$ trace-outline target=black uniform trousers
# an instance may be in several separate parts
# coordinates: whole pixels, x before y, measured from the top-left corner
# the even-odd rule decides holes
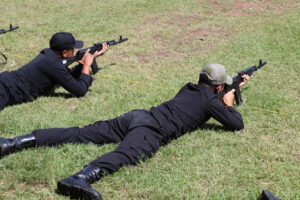
[[[32,133],[36,136],[37,146],[54,146],[69,143],[93,143],[99,145],[107,143],[115,143],[120,142],[117,148],[113,151],[103,155],[90,163],[104,170],[106,174],[112,173],[116,171],[121,167],[127,165],[135,165],[142,159],[149,157],[156,153],[164,138],[157,123],[147,111],[143,110],[135,110],[117,117],[117,118],[105,121],[99,121],[91,125],[86,126],[82,128],[77,127],[65,128],[56,128],[36,130]]]

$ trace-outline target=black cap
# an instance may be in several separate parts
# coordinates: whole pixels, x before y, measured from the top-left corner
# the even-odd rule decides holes
[[[49,44],[50,44],[50,48],[56,51],[68,50],[74,48],[82,48],[83,46],[83,42],[81,41],[75,40],[74,35],[73,37],[72,33],[66,32],[57,32],[59,33],[55,33],[51,38]]]

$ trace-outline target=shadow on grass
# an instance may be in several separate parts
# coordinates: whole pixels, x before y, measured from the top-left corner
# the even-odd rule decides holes
[[[70,93],[67,93],[60,92],[56,93],[52,93],[47,95],[42,96],[45,97],[62,97],[66,99],[72,98],[76,98],[76,96]]]
[[[200,126],[196,129],[194,130],[212,130],[216,132],[220,132],[227,131],[233,132],[232,130],[221,125],[217,124],[210,123],[206,123]]]

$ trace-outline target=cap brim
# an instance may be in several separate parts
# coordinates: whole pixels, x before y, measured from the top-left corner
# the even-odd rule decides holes
[[[74,48],[78,48],[78,49],[83,47],[83,41],[76,40],[75,43]]]
[[[227,75],[225,83],[228,85],[232,85],[233,81],[232,77],[228,75]]]

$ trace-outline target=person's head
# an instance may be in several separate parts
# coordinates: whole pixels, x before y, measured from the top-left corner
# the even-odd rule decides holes
[[[83,42],[75,39],[72,33],[66,32],[56,32],[51,38],[49,42],[50,47],[53,51],[57,52],[58,56],[64,58],[69,58],[73,56],[74,52],[74,48],[82,48],[83,46]]]
[[[216,93],[217,93],[224,89],[225,84],[230,85],[231,85],[233,80],[232,79],[226,72],[225,67],[219,64],[217,64],[211,63],[213,64],[208,64],[203,67],[200,73],[198,84],[200,84],[202,83],[208,86]]]

